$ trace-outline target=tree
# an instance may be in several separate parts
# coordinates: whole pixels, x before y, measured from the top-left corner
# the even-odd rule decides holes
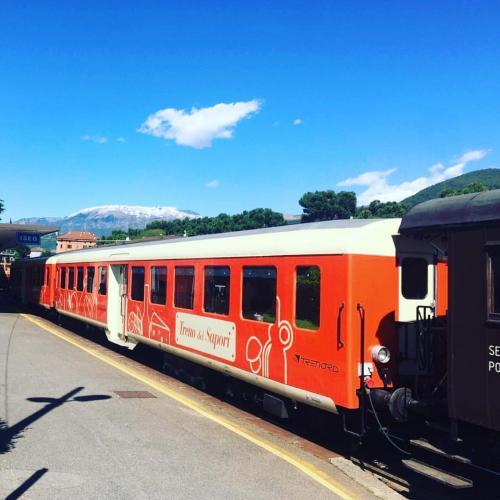
[[[16,259],[20,258],[24,258],[28,256],[31,252],[30,246],[19,244],[14,247],[15,255]]]
[[[128,236],[132,239],[140,238],[146,236],[166,235],[187,236],[192,236],[261,228],[279,226],[287,224],[282,214],[267,208],[259,208],[233,215],[222,213],[215,217],[204,217],[193,219],[186,218],[169,221],[154,221],[148,224],[145,229],[129,229]]]
[[[387,202],[383,203],[378,200],[374,200],[367,206],[358,207],[356,214],[356,218],[400,218],[404,216],[408,209],[408,208],[405,204],[397,202]]]
[[[488,190],[488,187],[484,184],[480,182],[474,182],[461,189],[454,190],[450,189],[447,189],[441,192],[440,196],[441,198],[459,195],[468,194],[486,191]]]
[[[4,201],[0,199],[0,214],[5,210],[4,205]],[[1,217],[0,219],[1,221]]]
[[[311,222],[338,219],[347,219],[354,216],[356,211],[356,196],[354,192],[346,192],[344,191],[337,193],[331,190],[323,191],[307,192],[300,198],[299,203],[303,208],[302,222]]]
[[[110,236],[102,236],[101,239],[104,240],[116,240],[114,241],[125,240],[129,236],[127,232],[123,230],[119,229],[120,230],[113,230]]]

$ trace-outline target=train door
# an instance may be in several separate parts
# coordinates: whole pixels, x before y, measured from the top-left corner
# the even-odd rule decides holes
[[[415,322],[419,313],[425,314],[429,313],[433,315],[436,307],[437,264],[436,251],[427,241],[417,240],[400,236],[396,236],[398,274],[399,278],[398,308],[397,321],[402,322]]]
[[[396,236],[398,274],[399,278],[397,320],[399,350],[398,357],[398,374],[405,376],[430,375],[433,371],[433,342],[438,338],[431,335],[430,329],[437,312],[437,272],[438,248],[426,241],[403,236]]]
[[[146,283],[145,266],[137,265],[131,266],[129,292],[127,297],[126,314],[125,334],[144,335],[148,320],[147,305],[149,285]]]
[[[128,265],[125,264],[109,265],[110,269],[108,283],[107,327],[107,336],[110,341],[120,345],[129,347],[131,350],[137,343],[127,340],[125,333],[125,329],[127,301]]]

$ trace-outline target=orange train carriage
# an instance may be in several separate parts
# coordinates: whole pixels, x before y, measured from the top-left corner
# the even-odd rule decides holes
[[[48,258],[19,261],[13,267],[12,290],[22,301],[35,303],[102,328],[110,341],[132,348],[140,341],[245,381],[288,398],[332,412],[358,409],[363,403],[359,386],[390,391],[397,383],[398,324],[415,324],[417,306],[434,308],[441,316],[447,310],[446,265],[437,263],[434,249],[425,242],[406,239],[398,235],[399,219],[333,221],[206,236],[76,251]],[[410,372],[418,353],[406,353]]]

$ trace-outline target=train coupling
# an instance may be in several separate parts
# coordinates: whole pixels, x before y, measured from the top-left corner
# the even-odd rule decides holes
[[[403,387],[400,387],[391,392],[383,389],[370,389],[370,398],[374,407],[389,412],[394,419],[399,422],[407,422],[408,418],[409,412],[424,414],[427,412],[427,405],[413,397],[411,389]]]

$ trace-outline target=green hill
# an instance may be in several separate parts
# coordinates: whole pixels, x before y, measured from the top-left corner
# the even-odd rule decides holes
[[[482,183],[489,189],[500,189],[500,169],[494,168],[489,169],[479,170],[467,173],[431,186],[420,191],[414,195],[403,200],[402,203],[410,207],[422,202],[432,199],[439,198],[442,192],[449,189],[452,190],[462,189],[473,183]]]

